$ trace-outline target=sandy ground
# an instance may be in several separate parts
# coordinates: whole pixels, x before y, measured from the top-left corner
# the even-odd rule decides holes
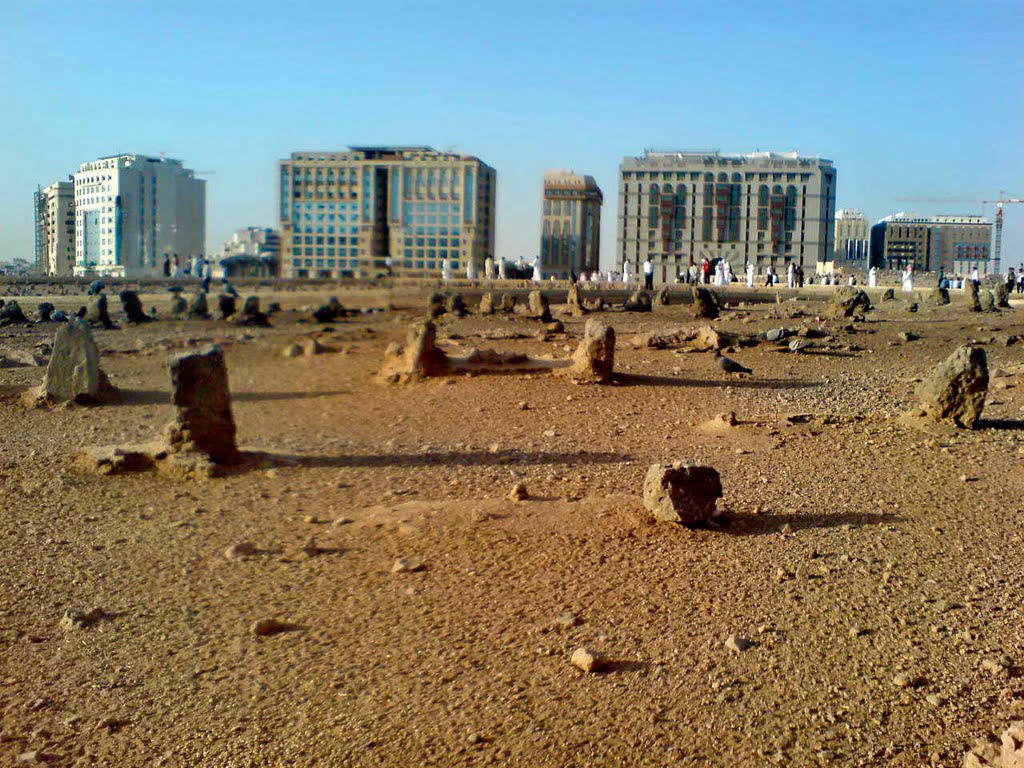
[[[415,307],[340,321],[321,337],[330,353],[287,360],[281,348],[321,326],[296,324],[300,311],[277,314],[270,329],[170,320],[95,334],[121,403],[45,411],[23,409],[17,394],[42,379],[42,367],[0,368],[0,760],[34,751],[54,765],[100,766],[815,766],[955,766],[975,739],[1024,715],[1024,645],[1020,608],[1024,594],[1023,345],[1004,345],[1020,328],[1021,310],[971,316],[959,304],[909,313],[906,299],[883,303],[852,331],[815,319],[826,305],[814,300],[761,303],[728,312],[714,326],[740,333],[824,325],[835,341],[804,354],[781,353],[766,344],[732,353],[756,374],[727,381],[709,354],[630,348],[637,332],[697,324],[687,306],[657,307],[653,314],[604,313],[618,334],[616,386],[578,386],[546,375],[453,377],[393,388],[373,381],[387,342],[402,339],[423,298],[377,291],[342,293],[346,305]],[[151,439],[171,417],[167,355],[214,341],[226,348],[241,446],[271,454],[276,462],[208,481],[183,483],[156,474],[104,477],[80,471],[72,460],[80,447]],[[913,404],[913,381],[969,338],[985,343],[994,377],[981,429],[921,432],[897,418]],[[651,523],[642,506],[641,481],[651,462],[705,462],[721,472],[730,524],[717,531]],[[583,320],[565,319],[568,336],[535,340],[536,320],[473,317],[443,320],[438,335],[451,350],[474,346],[568,357],[581,335]],[[0,329],[0,348],[27,350],[52,336],[53,327]],[[102,608],[107,617],[88,629],[63,631],[60,617],[70,607]],[[612,661],[602,674],[585,674],[569,664],[570,653],[585,644]],[[250,627],[264,617],[293,623],[294,630],[261,638]],[[327,294],[262,295],[295,310]],[[525,331],[527,339],[484,341],[473,335],[483,330]],[[247,540],[259,549],[253,556],[228,560],[224,549]],[[525,482],[531,498],[517,503],[504,498],[515,482]],[[735,411],[736,427],[707,426],[717,413]],[[731,634],[754,641],[740,654],[723,645]],[[422,568],[392,574],[398,557]],[[303,552],[311,536],[323,552]],[[161,310],[164,296],[143,297]],[[774,319],[798,309],[804,318]]]

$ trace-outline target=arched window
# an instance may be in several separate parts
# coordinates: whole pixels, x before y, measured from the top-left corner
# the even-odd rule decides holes
[[[707,182],[714,182],[714,174],[710,173],[705,173],[704,176],[704,181]]]
[[[732,183],[741,183],[742,181],[742,176],[741,174],[737,172],[732,174]]]
[[[659,187],[657,183],[652,183],[649,188],[649,193],[650,197],[655,198],[659,195]]]
[[[775,185],[772,190],[772,194],[775,195],[782,195],[783,191],[781,185]]]
[[[671,195],[673,192],[673,188],[672,184],[668,183],[663,186],[662,193],[665,195]]]
[[[769,189],[767,185],[760,185],[758,193],[758,206],[766,206],[769,201]]]
[[[724,172],[720,172],[718,176],[718,181],[721,182],[727,182],[728,180],[728,175]]]

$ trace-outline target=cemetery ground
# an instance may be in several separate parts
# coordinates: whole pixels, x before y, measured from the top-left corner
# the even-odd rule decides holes
[[[909,300],[878,301],[863,322],[825,319],[824,291],[782,292],[782,300],[731,307],[716,321],[693,320],[689,305],[655,306],[653,313],[595,312],[617,332],[614,385],[579,385],[547,373],[447,375],[395,386],[376,380],[388,342],[400,341],[426,307],[426,293],[356,290],[260,295],[283,306],[267,328],[168,318],[161,297],[142,296],[161,321],[92,332],[117,400],[92,407],[25,408],[22,392],[39,385],[45,368],[14,363],[0,370],[0,761],[76,766],[763,766],[959,766],[972,743],[1024,717],[1024,545],[1024,349],[1020,309],[969,314],[961,302],[909,312]],[[153,472],[103,476],[78,462],[81,448],[147,442],[173,418],[167,357],[215,343],[225,351],[239,446],[248,458],[216,479],[180,479]],[[974,430],[907,421],[916,382],[968,339],[985,346],[991,378],[984,414]],[[654,520],[642,505],[642,482],[650,464],[677,461],[713,466],[721,475],[726,524],[695,529]],[[437,341],[453,354],[474,347],[568,359],[581,337],[585,318],[561,317],[566,335],[521,316],[439,317]],[[812,346],[794,353],[765,342],[727,352],[755,373],[730,378],[707,352],[633,346],[636,334],[704,325],[737,335],[807,327]],[[0,328],[0,355],[22,359],[57,329],[51,324]],[[297,322],[334,292],[346,307],[398,307],[322,324]],[[569,661],[581,646],[601,654],[602,667],[588,674]],[[316,335],[323,353],[284,357],[281,350]],[[76,309],[82,298],[57,296],[57,308]],[[516,483],[526,485],[526,499],[507,498]],[[38,299],[18,297],[27,314]],[[742,288],[721,297],[744,302]]]

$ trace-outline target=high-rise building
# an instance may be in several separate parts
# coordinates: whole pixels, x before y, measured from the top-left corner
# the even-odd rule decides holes
[[[280,163],[281,276],[301,278],[311,277],[374,276],[391,267],[395,274],[426,275],[439,273],[442,260],[447,258],[453,270],[463,272],[471,260],[480,274],[485,259],[494,253],[496,171],[475,157],[437,151],[428,147],[382,146],[378,147],[350,147],[348,152],[296,152]]]
[[[982,275],[988,271],[992,237],[992,223],[982,216],[941,215],[926,217],[911,213],[901,212],[883,218],[871,228],[870,265],[883,269],[904,269],[912,263],[917,271],[942,271],[955,274],[968,274],[976,267]]]
[[[576,174],[572,171],[551,171],[544,174],[543,185],[543,205],[541,247],[541,259],[544,274],[564,279],[588,269],[597,269],[599,265],[600,241],[600,220],[603,195],[593,176]]]
[[[72,276],[75,262],[75,223],[74,186],[72,180],[56,182],[34,193],[35,223],[35,270],[37,274],[56,276]]]
[[[177,259],[181,267],[205,252],[205,181],[194,177],[194,171],[184,168],[181,161],[133,154],[120,154],[82,164],[74,177],[76,232],[75,275],[106,275],[122,277],[156,276],[162,274],[164,259]]]
[[[820,273],[833,271],[836,170],[831,160],[788,153],[757,152],[746,155],[723,155],[716,151],[646,151],[643,156],[625,158],[620,166],[620,184],[616,265],[619,270],[629,260],[636,275],[648,257],[655,266],[655,281],[671,281],[691,264],[705,259],[728,259],[734,273],[740,274],[750,262],[761,273],[771,266],[782,272],[791,262]]]
[[[853,209],[842,209],[837,212],[835,219],[835,262],[839,264],[846,263],[866,266],[869,253],[869,244],[870,226],[866,217],[860,211]]]

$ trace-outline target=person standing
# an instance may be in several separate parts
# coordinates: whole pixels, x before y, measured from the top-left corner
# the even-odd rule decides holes
[[[974,283],[976,287],[980,287],[980,276],[978,267],[974,267],[971,274],[971,279]]]
[[[540,256],[538,254],[533,261],[533,270],[532,279],[534,283],[539,283],[543,280]]]
[[[724,266],[723,267],[723,276],[724,280],[723,285],[726,286],[730,286],[733,279],[733,274],[731,264],[728,260],[723,259]]]
[[[452,272],[449,260],[445,257],[441,262],[442,281],[446,283],[451,282],[452,278]]]
[[[911,262],[907,267],[903,274],[902,281],[902,291],[909,293],[913,292],[914,272],[914,266]]]
[[[498,261],[498,279],[503,280],[507,280],[507,271],[505,259],[503,258]]]
[[[801,265],[797,265],[796,272],[797,288],[803,288],[805,283],[805,276],[804,271]]]
[[[756,271],[753,262],[748,262],[746,269],[746,281],[747,287],[751,288],[754,287],[755,275]]]
[[[169,255],[165,255],[165,258],[163,264],[163,273],[165,277],[171,277],[171,263]]]
[[[787,268],[787,288],[794,288],[796,283],[796,278],[795,265],[791,262]]]
[[[873,266],[868,269],[867,279],[868,287],[876,287],[877,283],[877,267]]]
[[[653,288],[654,266],[650,259],[651,258],[646,258],[643,264],[644,282],[645,290],[652,290]]]

